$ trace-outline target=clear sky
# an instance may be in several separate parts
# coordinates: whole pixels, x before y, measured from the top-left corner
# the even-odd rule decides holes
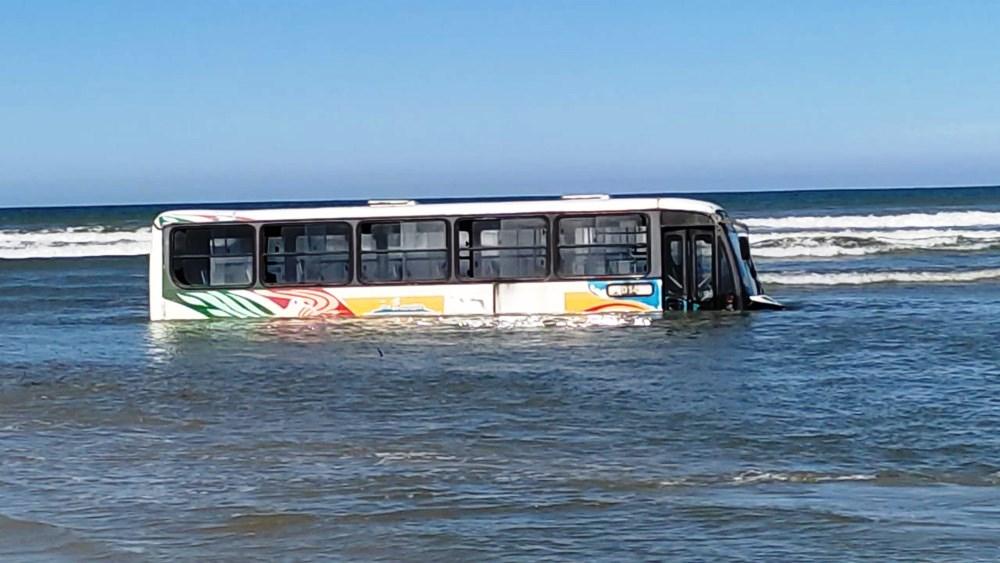
[[[1000,2],[987,1],[569,2],[181,1],[0,1],[0,205],[166,202],[619,191],[671,191],[860,186],[1000,184]]]

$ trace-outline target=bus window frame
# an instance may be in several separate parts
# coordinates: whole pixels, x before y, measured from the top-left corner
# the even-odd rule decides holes
[[[354,225],[356,250],[354,258],[356,269],[352,280],[353,284],[361,287],[378,286],[433,285],[446,285],[454,283],[454,268],[452,263],[454,259],[451,237],[447,235],[453,228],[454,221],[448,217],[438,216],[414,216],[410,217],[368,219],[357,220]],[[432,280],[412,280],[366,281],[361,278],[362,256],[366,252],[362,250],[362,226],[372,224],[391,224],[405,222],[440,222],[445,224],[445,238],[446,266],[447,270],[443,278]],[[442,249],[426,249],[424,250],[398,251],[367,251],[371,253],[410,252],[440,252]]]
[[[195,223],[174,225],[165,230],[165,236],[167,248],[164,254],[169,277],[172,283],[176,288],[188,291],[243,290],[256,288],[258,282],[259,250],[258,244],[259,230],[255,224],[238,222],[214,222],[201,224]],[[236,255],[235,257],[250,257],[252,261],[250,273],[250,280],[248,284],[209,285],[191,285],[180,282],[176,277],[173,266],[175,258],[182,259],[211,259],[213,255],[176,255],[174,251],[174,237],[176,232],[184,230],[208,230],[233,227],[250,229],[252,234],[250,241],[253,246],[252,251],[249,255]]]
[[[471,284],[486,284],[548,281],[554,276],[553,259],[553,221],[551,215],[541,214],[510,214],[508,215],[497,215],[481,216],[473,215],[452,217],[453,229],[452,241],[454,250],[452,257],[453,262],[452,283]],[[460,253],[463,249],[459,246],[459,222],[467,220],[477,221],[502,220],[504,219],[543,219],[545,223],[546,239],[544,244],[546,264],[546,271],[542,276],[522,277],[487,278],[466,278],[459,275],[461,260]],[[478,250],[504,250],[528,248],[533,249],[542,248],[537,246],[529,247],[483,247]],[[470,260],[476,248],[469,246]]]
[[[550,236],[553,251],[552,277],[556,279],[576,281],[583,280],[645,279],[650,278],[654,271],[653,256],[653,247],[654,243],[652,235],[654,228],[653,218],[648,210],[631,211],[600,212],[582,213],[556,214],[554,223],[555,227]],[[644,273],[638,274],[594,275],[577,275],[573,276],[560,274],[560,266],[562,261],[559,250],[562,246],[559,242],[558,230],[563,219],[618,216],[631,216],[629,215],[639,216],[644,219],[646,229],[645,258],[646,268]],[[597,247],[619,247],[625,245],[614,244],[610,245],[570,245],[566,248]]]
[[[355,236],[358,230],[356,223],[342,219],[324,220],[287,221],[283,222],[271,221],[258,224],[258,249],[257,254],[259,259],[258,274],[259,286],[269,289],[315,287],[346,287],[355,284],[355,260],[356,256]],[[348,270],[346,282],[336,284],[312,282],[277,284],[266,284],[266,272],[267,262],[266,243],[264,229],[268,227],[324,225],[331,224],[346,224],[350,231],[348,235]],[[313,254],[287,253],[272,256],[294,255],[317,256],[336,254],[326,252]]]

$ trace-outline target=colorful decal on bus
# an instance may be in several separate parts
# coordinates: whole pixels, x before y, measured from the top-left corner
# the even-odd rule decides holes
[[[637,312],[652,312],[660,310],[661,302],[661,280],[647,280],[621,281],[596,281],[588,282],[588,292],[566,292],[565,297],[565,309],[566,313]]]
[[[355,316],[354,312],[335,296],[322,289],[285,289],[283,290],[264,290],[254,292],[255,294],[266,298],[279,307],[279,316],[292,316],[300,318],[314,318],[351,317]]]
[[[388,315],[443,315],[445,311],[443,296],[399,296],[397,297],[351,298],[347,300],[349,307],[357,316]]]
[[[340,299],[324,288],[304,288],[302,289],[181,291],[172,296],[166,295],[167,300],[186,306],[207,318],[266,318],[271,317],[294,318],[343,318],[363,316],[394,315],[444,315],[444,297],[440,295],[420,296],[371,297]]]

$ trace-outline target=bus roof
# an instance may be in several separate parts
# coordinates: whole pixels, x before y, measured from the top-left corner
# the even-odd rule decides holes
[[[326,220],[343,219],[374,219],[383,218],[494,215],[545,213],[623,212],[654,209],[691,212],[709,215],[718,214],[722,209],[717,205],[706,201],[684,198],[640,196],[581,195],[542,199],[535,198],[498,200],[466,200],[426,202],[415,200],[372,200],[366,203],[334,206],[257,209],[196,209],[167,211],[156,218],[154,225],[160,227],[185,223],[217,223]]]

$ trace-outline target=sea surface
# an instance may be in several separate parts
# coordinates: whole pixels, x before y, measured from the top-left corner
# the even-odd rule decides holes
[[[1000,188],[704,194],[749,224],[764,287],[791,308],[780,312],[693,314],[636,326],[613,319],[579,320],[532,318],[499,321],[237,322],[152,323],[147,322],[147,226],[161,207],[0,210],[0,561],[488,560],[994,561],[1000,553]]]

